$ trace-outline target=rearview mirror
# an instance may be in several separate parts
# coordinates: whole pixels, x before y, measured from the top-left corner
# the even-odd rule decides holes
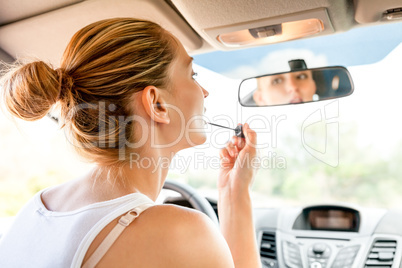
[[[304,69],[300,69],[289,72],[278,73],[249,78],[242,81],[239,88],[239,101],[242,106],[252,107],[281,105],[302,103],[340,98],[352,94],[354,89],[353,83],[350,75],[347,69],[343,67],[324,67],[326,68]]]

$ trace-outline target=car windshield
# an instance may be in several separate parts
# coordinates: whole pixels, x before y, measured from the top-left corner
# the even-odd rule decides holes
[[[402,167],[398,164],[402,158],[402,129],[397,126],[402,111],[399,75],[402,58],[401,28],[399,23],[354,30],[341,34],[280,44],[252,49],[248,54],[246,50],[195,55],[194,70],[198,73],[197,80],[210,93],[205,102],[206,120],[233,128],[239,123],[248,122],[258,133],[261,166],[252,188],[254,205],[262,207],[276,207],[330,202],[353,203],[358,205],[390,208],[398,206],[401,201],[402,186],[398,181],[402,174]],[[1,156],[0,203],[0,216],[13,216],[37,190],[82,176],[92,165],[78,158],[64,134],[54,122],[48,118],[28,123],[16,119],[12,121],[2,113],[0,123]],[[330,65],[343,65],[350,71],[356,90],[351,96],[335,100],[298,105],[253,108],[241,107],[238,103],[237,89],[242,78],[280,71],[287,67],[287,62],[295,57],[305,59],[309,68]],[[189,184],[206,196],[216,197],[216,182],[219,170],[219,151],[232,136],[234,131],[208,126],[208,141],[203,145],[181,151],[172,161],[168,178]],[[365,31],[365,39],[359,35],[359,31]]]
[[[260,154],[262,159],[261,166],[253,187],[255,204],[264,207],[278,207],[286,205],[306,205],[325,202],[352,203],[358,205],[376,207],[397,207],[401,199],[400,194],[402,187],[398,182],[402,171],[398,163],[402,154],[399,149],[402,144],[402,129],[397,127],[398,118],[402,111],[399,104],[400,99],[399,64],[402,59],[402,29],[400,23],[355,29],[345,33],[313,39],[300,40],[284,44],[226,52],[215,52],[195,57],[195,62],[221,74],[209,72],[201,68],[199,82],[213,93],[207,98],[207,114],[209,119],[233,127],[239,122],[249,122],[259,133]],[[238,106],[236,94],[240,80],[235,78],[243,78],[288,70],[288,60],[305,59],[309,68],[338,65],[347,66],[355,85],[355,91],[351,96],[335,100],[299,105],[251,108]],[[217,171],[199,168],[196,162],[194,171],[189,172],[194,179],[193,184],[198,186],[205,185],[206,178],[211,179],[210,185],[213,185],[213,178],[217,176]],[[223,130],[213,130],[209,143],[222,146],[217,133]]]

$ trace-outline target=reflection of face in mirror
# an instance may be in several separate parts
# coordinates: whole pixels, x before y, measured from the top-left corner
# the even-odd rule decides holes
[[[316,85],[312,75],[312,71],[308,70],[300,71],[269,76],[257,78],[257,82],[258,86],[253,95],[253,98],[256,104],[260,106],[265,105],[274,105],[305,102],[312,101],[316,90]]]

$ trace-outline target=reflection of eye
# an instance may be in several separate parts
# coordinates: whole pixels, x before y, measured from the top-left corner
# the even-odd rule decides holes
[[[272,80],[272,85],[274,85],[279,84],[283,82],[283,79],[281,78],[276,78]]]
[[[197,78],[198,73],[193,72],[192,75],[192,77],[195,81],[196,76]]]
[[[304,73],[300,74],[297,76],[297,79],[303,80],[308,78],[308,75]]]

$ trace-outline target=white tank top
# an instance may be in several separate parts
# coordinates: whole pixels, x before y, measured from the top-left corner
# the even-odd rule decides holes
[[[41,199],[41,195],[46,189],[36,194],[21,210],[18,214],[13,224],[10,228],[0,239],[0,267],[81,267],[82,261],[89,247],[94,239],[105,226],[121,215],[137,207],[142,206],[144,210],[149,207],[155,205],[153,201],[142,193],[135,193],[111,200],[92,204],[73,211],[65,212],[56,212],[47,210]]]

